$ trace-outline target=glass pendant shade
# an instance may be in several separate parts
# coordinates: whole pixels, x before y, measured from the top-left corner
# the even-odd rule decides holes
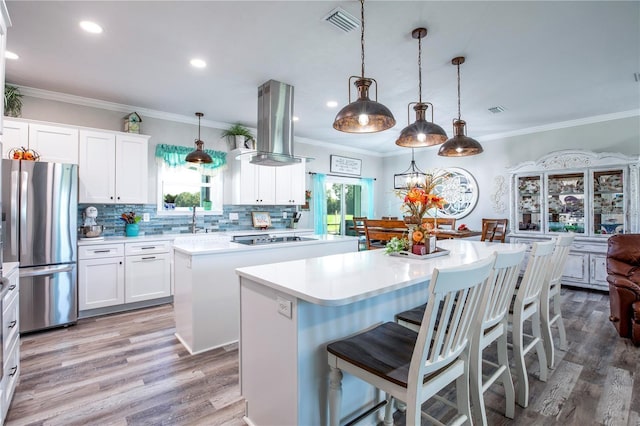
[[[412,157],[410,165],[408,169],[401,173],[394,174],[394,189],[405,189],[411,187],[423,187],[427,175],[419,169],[416,165],[414,158],[414,152],[412,148]]]
[[[210,155],[204,151],[204,142],[200,138],[200,120],[203,115],[204,114],[199,112],[195,114],[198,118],[198,139],[195,140],[196,149],[188,154],[185,158],[185,162],[198,163],[212,163],[213,161]]]
[[[413,106],[416,113],[416,121],[404,128],[395,143],[400,146],[414,148],[424,147],[442,144],[447,140],[447,135],[443,128],[432,122],[427,121],[425,117],[427,107],[427,103],[417,103]]]
[[[465,57],[456,57],[451,60],[452,64],[457,66],[457,80],[458,102],[458,118],[453,120],[453,124],[454,136],[445,142],[440,148],[438,152],[438,156],[455,157],[470,156],[479,154],[483,152],[483,148],[479,142],[471,138],[466,135],[466,122],[461,119],[460,106],[461,102],[460,87],[460,65],[465,62]]]
[[[440,148],[438,152],[439,156],[456,157],[476,155],[482,153],[483,151],[481,144],[472,138],[466,136],[466,121],[458,119],[453,121],[454,136],[445,142]]]
[[[364,44],[364,0],[360,0],[361,6],[361,76],[351,76],[349,79],[349,103],[338,112],[334,121],[333,126],[336,130],[348,133],[372,133],[387,130],[395,125],[396,121],[391,112],[387,107],[377,101],[377,82],[373,79],[365,77]],[[357,89],[358,95],[357,100],[351,102],[351,92],[350,83],[353,78],[357,79],[354,83]],[[369,98],[369,89],[372,83],[375,83],[376,91],[375,101]]]

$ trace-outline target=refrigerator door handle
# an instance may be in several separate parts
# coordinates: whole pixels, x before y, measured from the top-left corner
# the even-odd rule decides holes
[[[28,198],[27,193],[28,195],[29,174],[27,171],[21,171],[20,198],[20,239],[22,243],[21,251],[24,252],[28,251],[27,227]]]
[[[11,236],[11,254],[16,257],[18,253],[18,215],[19,207],[18,202],[19,196],[18,177],[19,171],[15,170],[11,172],[11,189],[10,214],[11,224],[10,228]]]
[[[75,265],[73,264],[71,265],[53,266],[48,266],[44,267],[23,269],[20,272],[20,277],[32,277],[52,275],[59,273],[68,272],[72,271]]]

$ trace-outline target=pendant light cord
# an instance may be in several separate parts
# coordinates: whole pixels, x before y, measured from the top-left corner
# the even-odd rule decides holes
[[[458,61],[457,66],[457,81],[458,101],[458,120],[461,120],[461,109],[460,104],[461,106],[460,83],[460,64]]]
[[[366,77],[365,76],[365,61],[364,32],[365,28],[364,13],[364,0],[360,0],[361,6],[361,68],[362,78]]]
[[[201,118],[202,117],[198,116],[199,123],[198,124],[198,140],[201,140],[200,133],[200,122]]]
[[[421,37],[418,37],[419,50],[418,55],[419,76],[419,103],[422,103],[422,96],[421,98],[422,92],[422,72],[421,51]]]

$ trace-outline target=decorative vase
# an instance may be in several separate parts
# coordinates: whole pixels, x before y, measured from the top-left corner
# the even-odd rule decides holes
[[[138,236],[139,232],[139,226],[136,222],[132,224],[126,224],[125,227],[125,233],[127,237],[134,237]]]
[[[403,220],[406,223],[404,224],[409,224],[420,225],[421,223],[421,218],[418,216],[405,216],[404,215]]]

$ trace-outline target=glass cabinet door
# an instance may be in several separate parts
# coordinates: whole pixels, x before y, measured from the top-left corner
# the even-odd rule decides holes
[[[593,197],[592,201],[593,211],[593,230],[594,234],[616,234],[623,233],[625,228],[625,213],[624,208],[625,204],[623,188],[623,170],[610,170],[608,171],[593,171]]]
[[[541,182],[541,175],[535,176],[521,176],[517,178],[517,204],[516,208],[518,223],[518,229],[521,231],[541,232],[541,193],[542,187]]]
[[[581,171],[576,173],[560,174],[552,174],[548,175],[547,186],[548,191],[547,198],[547,220],[548,232],[573,232],[581,234],[585,233],[585,176]]]

